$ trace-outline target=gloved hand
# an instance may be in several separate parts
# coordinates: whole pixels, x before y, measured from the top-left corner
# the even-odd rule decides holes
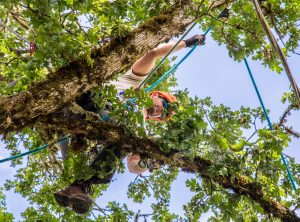
[[[186,42],[185,43],[187,48],[188,47],[191,47],[195,45],[204,45],[205,43],[205,35],[201,34],[203,35],[199,35],[197,34],[190,38],[182,41]]]

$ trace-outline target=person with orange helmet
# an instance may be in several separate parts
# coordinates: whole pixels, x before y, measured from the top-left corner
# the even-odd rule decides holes
[[[92,184],[103,184],[110,183],[116,168],[117,163],[116,159],[122,159],[127,155],[121,153],[116,147],[110,146],[100,151],[90,165],[91,168],[97,172],[106,172],[104,176],[100,177],[97,173],[94,176],[87,180],[77,180],[62,190],[53,194],[58,204],[64,207],[69,207],[79,214],[84,214],[88,212],[92,205],[92,201],[88,195]],[[147,76],[154,66],[157,59],[164,56],[173,48],[176,43],[172,42],[160,44],[160,45],[147,53],[135,62],[130,70],[121,76],[116,81],[112,81],[106,85],[113,85],[117,88],[118,96],[121,100],[125,89],[137,88]],[[158,91],[153,91],[149,93],[149,95],[153,102],[152,106],[144,109],[143,112],[146,120],[163,121],[167,121],[174,113],[172,103],[177,103],[175,96],[168,92]],[[127,165],[130,173],[141,174],[149,169],[151,170],[159,167],[155,162],[141,159],[139,155],[135,154],[129,154],[127,157]],[[99,113],[103,121],[109,121],[109,109],[100,109],[93,100],[93,94],[88,92],[78,98],[76,101],[81,107],[88,111]],[[196,35],[186,40],[180,41],[175,48],[174,52],[186,47],[191,47],[196,44],[203,45],[205,40],[205,35]],[[68,117],[68,113],[64,114]],[[110,163],[105,165],[104,163]]]

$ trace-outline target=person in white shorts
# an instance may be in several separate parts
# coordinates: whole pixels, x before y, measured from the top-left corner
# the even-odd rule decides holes
[[[90,192],[92,184],[103,184],[110,183],[116,168],[116,159],[124,158],[125,157],[115,146],[110,146],[103,150],[93,161],[90,166],[93,169],[97,172],[107,172],[103,176],[99,176],[97,173],[91,178],[87,180],[77,180],[62,190],[53,194],[58,204],[64,207],[69,207],[79,214],[84,214],[88,212],[92,205],[92,201],[88,195]],[[111,81],[106,85],[114,85],[118,91],[118,95],[122,95],[125,90],[132,87],[137,88],[147,76],[154,66],[157,59],[166,55],[173,47],[176,43],[172,42],[161,44],[160,45],[147,53],[135,62],[129,71],[120,77],[115,81]],[[157,91],[149,92],[150,97],[153,102],[152,106],[143,110],[146,120],[167,121],[174,112],[171,109],[170,103],[177,102],[176,98],[171,94],[167,92]],[[127,158],[127,165],[130,173],[140,174],[144,172],[148,169],[150,164],[140,159],[140,156],[135,154],[129,154]],[[92,99],[92,94],[88,93],[78,98],[76,102],[86,110],[95,112],[100,114],[103,120],[107,121],[107,113],[103,114],[99,108]],[[180,41],[174,50],[177,51],[183,48],[198,45],[203,45],[205,40],[205,35],[196,35],[186,40]],[[103,165],[103,163],[108,163],[107,165]]]

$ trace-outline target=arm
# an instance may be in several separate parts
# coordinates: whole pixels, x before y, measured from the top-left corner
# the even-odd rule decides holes
[[[130,173],[141,174],[147,171],[147,168],[141,168],[138,164],[140,160],[140,156],[136,154],[129,154],[127,157],[127,166]]]
[[[164,43],[153,49],[135,62],[132,67],[132,70],[135,75],[140,76],[146,76],[151,70],[154,67],[156,59],[157,59],[164,56],[168,54],[171,49],[176,45],[176,42],[171,42],[167,43]],[[186,47],[190,47],[196,44],[200,45],[204,44],[205,39],[205,35],[196,35],[186,40],[180,41],[178,45],[176,47],[173,52],[177,51]]]

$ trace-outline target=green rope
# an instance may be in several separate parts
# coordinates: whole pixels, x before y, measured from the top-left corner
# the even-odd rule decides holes
[[[244,58],[244,61],[248,71],[249,75],[254,86],[255,90],[260,102],[262,108],[265,116],[267,120],[269,126],[269,130],[272,131],[273,129],[270,119],[266,110],[264,104],[257,86],[251,70],[248,63],[246,58]],[[286,160],[283,154],[281,152],[281,158],[286,168],[287,173],[290,181],[295,192],[297,189],[297,188],[291,172],[288,165]]]
[[[9,161],[20,158],[27,155],[39,152],[48,147],[48,144],[45,144],[41,146],[32,150],[26,152],[13,156],[0,160],[0,164],[1,163]],[[62,138],[57,140],[56,143],[61,142],[62,142],[68,139],[68,137],[64,137]]]

